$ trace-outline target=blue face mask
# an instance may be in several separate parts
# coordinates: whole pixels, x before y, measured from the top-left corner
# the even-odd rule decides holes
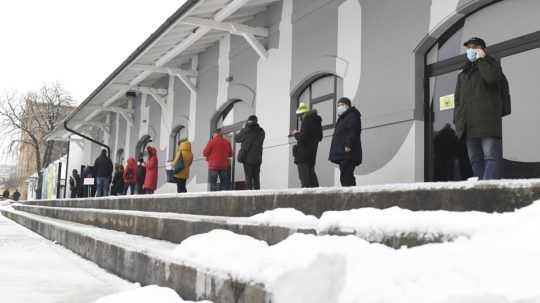
[[[468,48],[467,51],[467,57],[470,62],[475,62],[477,59],[477,54],[476,49],[470,48]]]

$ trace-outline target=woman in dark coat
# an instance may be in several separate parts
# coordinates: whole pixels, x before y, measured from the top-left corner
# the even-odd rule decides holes
[[[330,150],[329,160],[334,163],[339,165],[340,171],[340,179],[342,186],[356,186],[356,181],[354,175],[355,168],[362,163],[361,128],[361,114],[356,108],[351,106],[351,101],[347,98],[341,98],[338,102],[338,113],[339,117],[335,127]]]
[[[319,187],[318,179],[315,171],[316,157],[319,143],[322,139],[323,135],[322,123],[322,119],[318,114],[316,110],[310,110],[306,104],[301,103],[296,113],[299,115],[302,121],[300,130],[293,132],[293,134],[298,143],[293,148],[294,161],[297,166],[302,187],[305,188]]]

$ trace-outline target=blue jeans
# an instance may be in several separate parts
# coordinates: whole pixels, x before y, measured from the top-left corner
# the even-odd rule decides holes
[[[218,170],[220,171],[211,170],[209,171],[210,191],[220,191],[229,190],[231,189],[231,185],[230,174],[228,169],[224,169],[226,170]],[[220,182],[218,185],[218,177]]]
[[[109,190],[110,178],[104,177],[97,177],[96,180],[96,197],[108,196],[109,194]]]
[[[500,179],[502,175],[502,139],[494,137],[484,137],[480,138],[467,138],[467,147],[468,153],[474,176],[482,180],[489,180]]]

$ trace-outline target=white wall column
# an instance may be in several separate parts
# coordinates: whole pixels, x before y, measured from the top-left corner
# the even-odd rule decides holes
[[[219,55],[218,64],[219,68],[218,77],[218,88],[217,101],[216,110],[222,105],[229,99],[228,95],[229,91],[229,84],[226,80],[230,75],[230,62],[231,40],[231,35],[229,34],[219,41]]]
[[[195,91],[190,91],[189,115],[188,137],[191,142],[195,141],[196,134],[196,130],[197,96],[199,94]],[[192,70],[198,71],[198,56],[193,56],[191,65]],[[190,78],[194,86],[197,87],[198,83],[198,78]]]
[[[169,155],[169,149],[171,148],[169,140],[172,130],[173,126],[174,100],[175,82],[176,76],[169,75],[168,91],[166,104],[165,105],[166,109],[165,112],[162,108],[161,130],[160,133],[160,150],[166,150],[166,155]]]
[[[131,128],[134,127],[134,124],[126,123],[125,145],[124,148],[124,155],[126,155],[126,159],[133,156],[137,157],[137,155],[133,155],[132,153],[131,146],[131,142],[132,132]],[[127,105],[128,110],[132,111],[133,109],[133,100],[129,99],[131,100],[128,100]]]

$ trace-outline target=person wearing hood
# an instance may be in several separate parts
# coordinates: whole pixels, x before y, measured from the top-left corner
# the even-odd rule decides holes
[[[111,160],[107,154],[107,150],[103,149],[100,155],[96,160],[94,164],[95,175],[96,179],[96,197],[109,196],[109,189],[112,176],[113,172],[113,165]]]
[[[184,141],[180,141],[176,153],[174,161],[175,165],[179,161],[183,161],[183,169],[175,174],[175,177],[177,185],[177,193],[186,193],[187,191],[186,183],[190,173],[190,168],[192,164],[193,160],[193,155],[191,149],[191,143],[186,140]]]
[[[125,167],[123,175],[124,185],[124,194],[127,194],[129,189],[130,194],[133,195],[135,191],[135,189],[137,182],[136,174],[137,170],[137,164],[134,158],[129,158]]]
[[[297,166],[302,188],[308,188],[319,187],[318,178],[315,171],[315,167],[318,147],[320,141],[322,141],[323,136],[322,119],[318,114],[316,110],[310,110],[307,104],[303,103],[300,103],[296,113],[300,118],[301,122],[301,126],[300,130],[294,130],[291,134],[295,137],[297,144],[293,148],[294,161]]]
[[[335,127],[330,150],[329,161],[339,165],[340,173],[340,179],[341,185],[345,187],[352,186],[356,186],[356,181],[354,175],[355,168],[362,163],[361,128],[361,114],[356,108],[351,105],[351,100],[347,98],[340,98],[337,103],[337,112],[339,117]]]
[[[500,65],[496,59],[488,55],[485,41],[476,37],[468,40],[464,45],[466,49],[467,61],[458,77],[455,93],[455,101],[454,120],[458,137],[465,139],[468,153],[474,176],[482,180],[500,179],[502,174],[502,117],[510,113],[510,99],[508,83]]]
[[[235,138],[236,142],[241,143],[241,147],[238,156],[238,162],[243,163],[246,180],[246,185],[248,190],[260,190],[260,169],[262,162],[263,145],[265,138],[265,132],[259,125],[257,116],[251,115],[248,119],[246,125]]]
[[[145,194],[153,194],[157,188],[158,174],[158,164],[157,151],[154,147],[148,145],[147,150],[148,154],[148,158],[146,162],[146,171],[143,188]]]

